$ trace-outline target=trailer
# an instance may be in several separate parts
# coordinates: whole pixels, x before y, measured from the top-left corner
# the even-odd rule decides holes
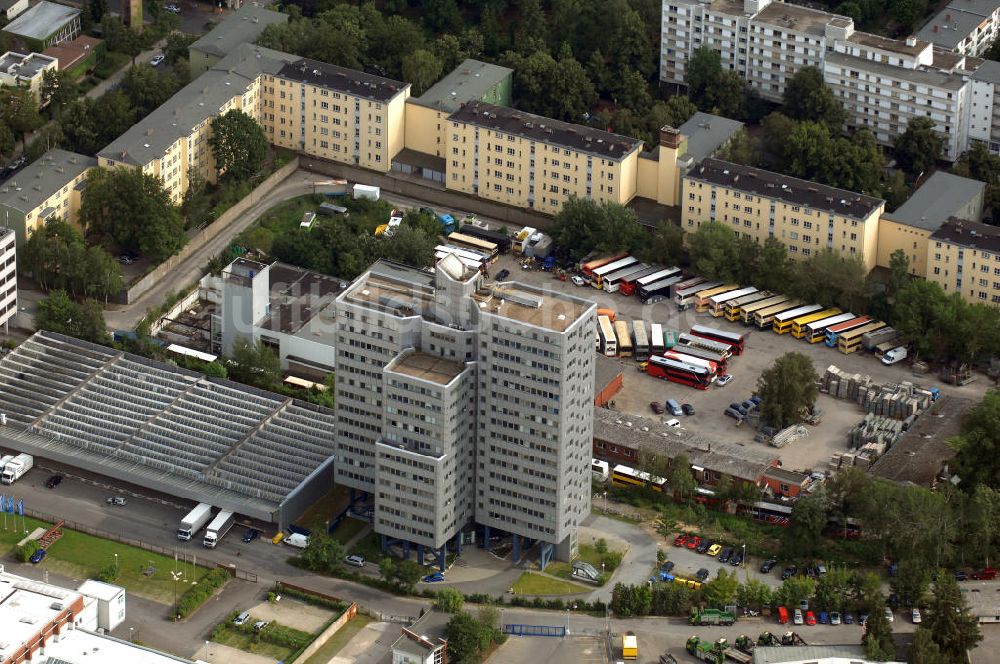
[[[864,334],[862,337],[862,346],[864,350],[869,351],[873,350],[876,345],[897,337],[901,334],[893,328],[887,326]]]
[[[685,645],[687,652],[697,659],[710,664],[723,664],[725,657],[723,653],[723,647],[718,643],[703,640],[697,636],[692,636],[687,641]],[[724,644],[726,639],[719,639]]]
[[[376,186],[365,185],[361,184],[355,184],[353,187],[353,199],[360,199],[379,200],[380,196],[380,188]]]
[[[235,523],[235,514],[231,511],[224,510],[219,512],[206,529],[203,544],[206,548],[215,548],[220,540],[226,535]]]
[[[736,620],[735,614],[728,611],[717,609],[701,609],[693,606],[690,611],[689,620],[689,624],[694,625],[717,625],[728,626],[734,624]]]
[[[200,503],[194,508],[183,518],[177,531],[177,536],[179,540],[187,541],[210,520],[211,514],[212,506],[206,503]]]
[[[13,458],[4,465],[0,478],[0,482],[9,485],[15,482],[33,467],[33,458],[31,455],[22,453]]]

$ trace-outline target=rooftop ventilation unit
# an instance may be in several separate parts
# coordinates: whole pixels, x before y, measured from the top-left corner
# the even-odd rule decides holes
[[[528,307],[539,309],[542,307],[543,301],[540,299],[527,296],[516,293],[504,293],[504,297],[517,304]]]

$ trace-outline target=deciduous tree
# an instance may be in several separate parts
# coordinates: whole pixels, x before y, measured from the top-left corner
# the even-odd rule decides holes
[[[707,604],[714,607],[724,607],[732,604],[736,598],[740,585],[735,572],[729,572],[721,567],[717,572],[716,576],[702,586],[702,591]]]
[[[443,63],[437,55],[425,49],[416,49],[402,64],[402,75],[405,80],[411,83],[413,88],[412,92],[413,96],[419,96],[434,84],[441,76],[443,69]]]
[[[35,323],[37,329],[60,333],[96,343],[105,344],[109,342],[109,336],[101,307],[95,300],[87,300],[80,304],[73,302],[64,291],[55,290],[46,298],[38,302]]]
[[[962,421],[960,434],[951,443],[958,450],[953,463],[954,471],[960,479],[960,487],[967,492],[972,492],[982,485],[995,490],[1000,488],[1000,393],[994,390],[986,393],[981,402],[967,412]]]
[[[260,125],[250,116],[238,109],[232,109],[225,114],[213,119],[211,123],[212,133],[209,140],[218,171],[226,177],[237,182],[247,180],[258,172],[267,154],[268,142]]]
[[[905,131],[896,137],[894,144],[894,152],[898,166],[915,178],[933,168],[936,161],[941,155],[944,144],[944,139],[935,129],[934,121],[926,117],[915,117],[909,121]]]
[[[761,419],[768,424],[780,429],[802,421],[803,413],[813,408],[818,395],[817,381],[818,377],[810,359],[803,354],[793,352],[785,354],[778,358],[771,367],[761,374],[757,384],[756,394],[761,398]]]
[[[684,454],[679,454],[671,461],[668,477],[668,487],[673,493],[674,497],[685,499],[693,496],[697,488],[697,483],[691,471],[689,458]]]
[[[802,121],[819,122],[834,130],[839,130],[846,120],[846,113],[830,87],[826,85],[821,71],[813,65],[799,68],[786,84],[784,95],[784,112],[791,118]]]
[[[649,238],[632,211],[622,205],[608,202],[600,203],[589,198],[577,198],[571,196],[555,218],[552,233],[554,241],[566,251],[573,260],[579,260],[592,251],[601,254],[614,253],[620,251],[635,251],[648,244]]]
[[[272,389],[280,382],[281,370],[279,359],[273,350],[258,341],[254,342],[246,338],[240,338],[235,343],[227,367],[229,376],[232,380],[264,389]]]

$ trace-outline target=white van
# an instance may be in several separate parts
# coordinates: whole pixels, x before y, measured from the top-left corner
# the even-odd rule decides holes
[[[283,540],[285,544],[298,548],[305,549],[308,545],[309,540],[308,536],[298,533],[294,533],[289,535]]]
[[[901,361],[907,357],[907,349],[904,345],[885,352],[881,359],[882,363],[886,365],[891,365]]]

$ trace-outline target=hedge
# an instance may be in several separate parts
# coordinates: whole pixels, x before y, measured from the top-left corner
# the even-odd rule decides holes
[[[183,594],[178,600],[176,610],[176,619],[186,618],[201,606],[205,601],[211,597],[215,590],[222,587],[231,577],[225,569],[217,568],[209,572],[195,585]]]
[[[336,600],[330,599],[309,593],[293,588],[285,587],[281,582],[277,582],[271,591],[277,594],[294,598],[309,604],[324,608],[327,608],[341,615],[348,607],[346,603]]]

